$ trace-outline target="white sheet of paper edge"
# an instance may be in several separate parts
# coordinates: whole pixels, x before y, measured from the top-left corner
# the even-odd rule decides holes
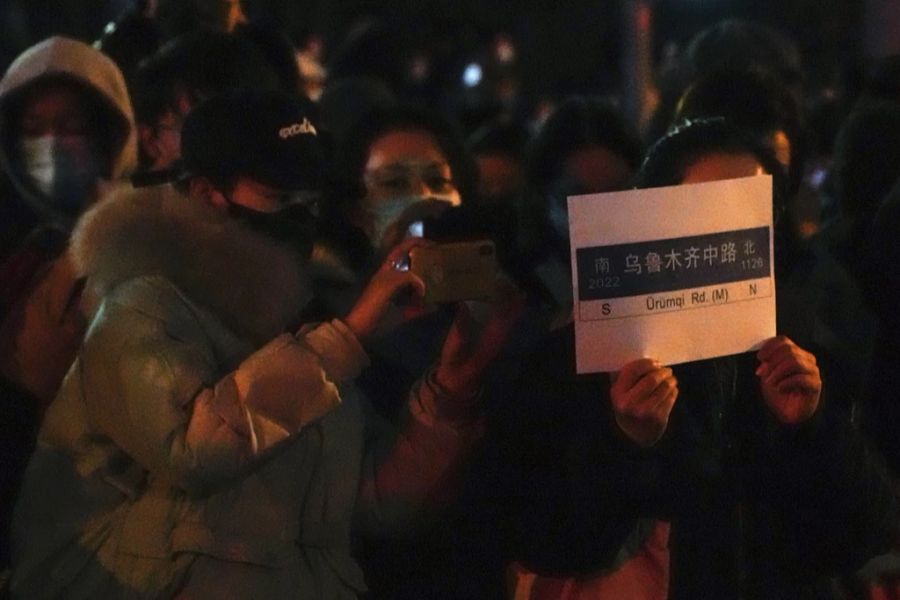
[[[772,224],[772,181],[769,175],[678,186],[568,197],[568,204],[572,263],[577,373],[618,371],[627,362],[644,357],[655,358],[668,365],[744,352],[758,348],[763,341],[775,335],[775,290]],[[597,308],[579,302],[576,249],[707,234],[763,226],[769,227],[770,277],[754,280],[761,293],[755,297],[694,308],[607,320],[587,319]],[[622,297],[613,302],[630,300]]]

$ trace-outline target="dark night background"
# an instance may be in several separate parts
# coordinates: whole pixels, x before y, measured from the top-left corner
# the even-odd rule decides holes
[[[524,90],[614,92],[620,80],[618,58],[623,0],[568,0],[560,3],[537,0],[490,2],[479,0],[244,0],[245,11],[251,18],[266,19],[283,26],[296,41],[313,32],[322,35],[326,51],[334,49],[356,20],[365,14],[393,19],[410,39],[417,39],[443,50],[446,60],[465,60],[466,55],[476,55],[486,40],[499,31],[508,32],[518,45]],[[827,85],[845,67],[867,52],[862,42],[866,32],[866,0],[658,0],[649,3],[653,9],[653,46],[657,61],[672,44],[681,44],[700,29],[724,17],[734,16],[755,19],[774,26],[793,37],[802,49],[811,86]],[[3,0],[0,16],[0,66],[5,67],[11,57],[35,41],[57,32],[85,40],[97,39],[106,23],[131,4],[126,0]],[[898,12],[882,1],[881,12]]]

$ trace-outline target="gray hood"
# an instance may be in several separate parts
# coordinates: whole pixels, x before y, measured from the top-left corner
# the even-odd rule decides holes
[[[57,36],[46,39],[23,52],[9,67],[0,82],[0,130],[4,131],[2,148],[0,146],[0,163],[26,202],[42,216],[53,221],[64,222],[68,219],[57,213],[45,198],[23,179],[22,173],[12,166],[9,154],[8,112],[13,98],[34,83],[45,78],[69,78],[94,91],[101,104],[107,107],[110,127],[115,137],[110,172],[104,175],[110,182],[128,175],[137,167],[137,137],[132,106],[123,76],[116,64],[101,52],[80,41]]]

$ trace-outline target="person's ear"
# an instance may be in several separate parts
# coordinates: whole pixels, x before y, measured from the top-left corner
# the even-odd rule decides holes
[[[201,176],[197,176],[190,179],[188,191],[191,197],[202,202],[215,209],[223,211],[227,210],[228,202],[224,195],[208,178]]]

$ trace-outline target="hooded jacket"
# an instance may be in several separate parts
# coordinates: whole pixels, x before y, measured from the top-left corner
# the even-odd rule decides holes
[[[351,556],[351,534],[397,531],[417,522],[429,501],[442,495],[460,458],[476,437],[477,423],[440,418],[444,398],[426,379],[414,387],[399,434],[377,422],[350,382],[369,360],[349,328],[338,320],[306,328],[296,334],[277,334],[306,301],[306,284],[292,254],[168,187],[120,193],[90,210],[73,235],[73,253],[79,274],[87,277],[86,298],[94,316],[78,356],[46,416],[25,480],[14,523],[13,596],[26,598],[74,597],[295,598],[351,598],[364,589],[361,572]]]
[[[73,216],[64,215],[28,181],[18,156],[18,132],[12,117],[30,87],[49,78],[68,80],[87,91],[105,111],[111,162],[96,192],[122,178],[137,165],[137,144],[132,109],[123,77],[115,64],[99,51],[81,42],[54,36],[26,50],[10,66],[0,81],[0,170],[3,176],[0,191],[0,391],[4,398],[4,419],[0,419],[0,460],[6,466],[0,476],[0,565],[7,564],[8,522],[23,467],[30,452],[41,416],[56,393],[65,373],[72,362],[86,326],[78,306],[80,284],[65,252]]]
[[[21,238],[6,256],[0,258],[0,374],[16,388],[35,398],[43,405],[49,403],[73,357],[85,325],[76,305],[80,286],[64,253],[73,217],[62,213],[28,181],[16,156],[17,133],[11,121],[22,95],[36,83],[50,79],[68,80],[82,87],[106,108],[104,128],[110,138],[108,145],[112,152],[109,168],[99,186],[105,189],[131,172],[137,166],[137,144],[132,107],[122,74],[113,61],[87,44],[62,37],[52,37],[24,51],[10,66],[0,81],[0,165],[14,195],[2,200],[6,210],[16,206],[22,207],[9,218],[15,222],[2,224],[5,238]],[[30,231],[19,231],[26,223],[30,224]]]

